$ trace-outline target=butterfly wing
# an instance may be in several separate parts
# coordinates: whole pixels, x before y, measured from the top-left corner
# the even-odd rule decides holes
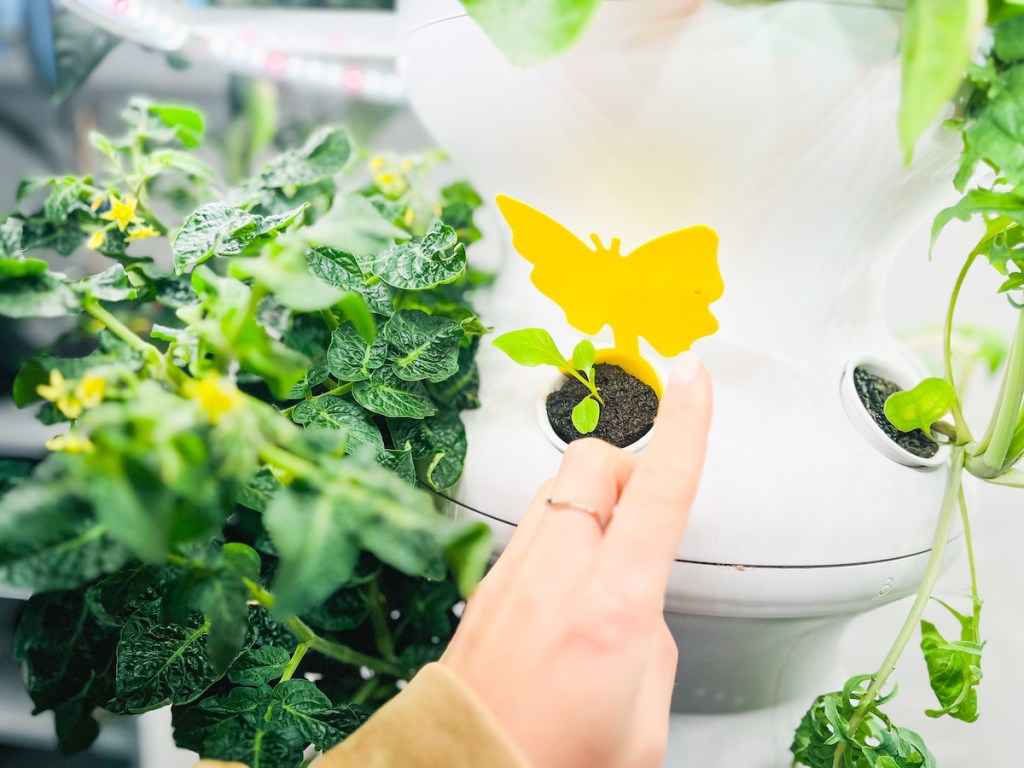
[[[597,333],[607,321],[606,300],[615,294],[615,275],[620,257],[610,257],[589,247],[571,232],[553,219],[528,205],[502,194],[496,198],[499,209],[512,230],[514,249],[534,266],[530,276],[533,283],[543,294],[553,300],[565,311],[568,322],[582,332],[591,335]]]
[[[708,306],[722,296],[724,285],[717,261],[718,236],[713,230],[704,226],[696,226],[669,233],[648,242],[628,254],[625,260],[626,269],[621,277],[615,319],[609,321],[617,335],[623,332],[644,337],[659,354],[670,358],[688,349],[695,339],[715,333],[719,324]]]

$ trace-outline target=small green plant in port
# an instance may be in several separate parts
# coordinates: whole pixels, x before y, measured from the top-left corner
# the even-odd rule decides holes
[[[446,519],[420,485],[440,492],[458,482],[467,448],[459,411],[478,406],[475,352],[485,331],[467,296],[483,278],[469,266],[465,247],[480,236],[471,220],[481,198],[463,181],[437,191],[426,178],[434,159],[376,157],[359,164],[345,130],[325,126],[300,146],[268,162],[245,185],[229,189],[194,152],[204,138],[204,117],[191,109],[137,100],[128,109],[123,137],[92,136],[107,165],[96,177],[63,176],[22,184],[20,211],[0,220],[0,315],[15,318],[62,317],[69,328],[57,347],[25,361],[13,385],[13,399],[61,431],[40,463],[0,459],[0,583],[32,590],[16,632],[15,649],[37,712],[54,711],[59,748],[66,753],[87,749],[99,732],[98,711],[131,715],[171,705],[175,741],[202,756],[268,768],[299,768],[309,747],[323,751],[344,738],[424,664],[439,657],[457,622],[453,607],[481,576],[492,547],[485,526]],[[67,275],[52,265],[83,246],[92,251],[85,274]],[[169,199],[187,206],[187,217],[165,213]]]
[[[549,332],[543,329],[530,328],[506,333],[494,339],[491,343],[521,365],[527,366],[552,365],[567,376],[573,376],[591,392],[574,407],[571,415],[573,424],[581,434],[589,434],[596,429],[604,402],[595,381],[594,365],[596,358],[596,351],[592,343],[585,339],[579,342],[573,350],[571,361],[563,357]]]
[[[920,428],[946,445],[949,455],[945,488],[925,575],[910,611],[879,668],[872,674],[853,677],[842,690],[818,697],[801,721],[792,745],[795,763],[816,768],[901,768],[905,766],[933,766],[937,763],[918,735],[895,726],[879,708],[896,693],[882,694],[900,656],[920,629],[920,645],[937,705],[924,711],[931,718],[947,716],[970,723],[979,717],[978,687],[982,679],[981,599],[978,590],[969,518],[962,486],[964,473],[994,484],[1024,488],[1024,473],[1015,467],[1024,457],[1024,305],[1018,296],[1024,285],[1024,134],[1015,116],[1024,97],[1024,17],[1002,15],[984,61],[968,69],[969,90],[952,124],[963,137],[963,153],[954,183],[963,196],[956,204],[938,214],[933,227],[933,243],[950,220],[980,217],[986,226],[982,238],[968,254],[953,287],[943,327],[943,376],[925,379],[909,391],[893,394],[884,405],[887,418],[902,432]],[[978,438],[965,418],[962,406],[964,381],[955,379],[951,341],[957,299],[971,268],[984,259],[1005,278],[999,290],[1016,314],[1016,327],[1003,368],[1003,380],[987,426]],[[936,599],[954,633],[951,638],[923,616],[930,603],[956,510],[961,516],[971,584],[964,612]],[[995,173],[993,181],[975,173],[982,164]]]

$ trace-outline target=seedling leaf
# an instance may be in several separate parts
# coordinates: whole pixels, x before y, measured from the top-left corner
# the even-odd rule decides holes
[[[931,377],[925,379],[909,391],[895,393],[886,400],[884,410],[886,418],[899,430],[905,432],[920,429],[931,439],[931,425],[938,421],[952,408],[956,401],[956,394],[952,387],[943,379]]]

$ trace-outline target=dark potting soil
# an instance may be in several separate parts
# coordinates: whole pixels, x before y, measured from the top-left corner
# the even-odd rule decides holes
[[[655,391],[648,385],[626,372],[618,366],[609,364],[597,364],[595,368],[595,380],[604,401],[596,429],[585,436],[575,429],[571,419],[572,410],[589,392],[588,388],[574,378],[567,378],[562,386],[547,397],[546,408],[549,421],[556,434],[567,443],[585,437],[596,437],[619,447],[624,447],[635,442],[648,432],[653,424],[659,402]]]
[[[923,458],[932,458],[937,452],[940,445],[928,438],[922,430],[916,429],[909,432],[901,432],[884,415],[884,403],[889,396],[902,390],[896,383],[873,374],[861,366],[854,369],[854,384],[861,402],[871,415],[875,422],[893,442],[916,456]]]

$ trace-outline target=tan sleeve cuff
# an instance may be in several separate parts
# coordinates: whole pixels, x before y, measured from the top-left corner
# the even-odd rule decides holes
[[[448,768],[530,768],[529,761],[476,694],[451,671],[441,663],[430,663],[420,671],[405,690],[383,707],[350,737],[326,753],[313,768],[437,768],[441,766]]]

